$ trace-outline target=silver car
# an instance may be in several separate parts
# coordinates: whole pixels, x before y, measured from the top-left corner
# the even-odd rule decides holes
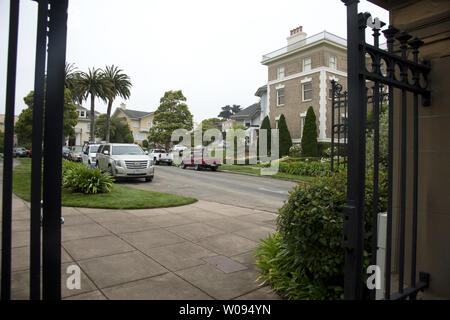
[[[97,152],[96,159],[96,165],[101,170],[108,173],[112,176],[118,178],[145,178],[146,181],[152,181],[154,174],[154,169],[153,162],[146,152],[144,152],[140,146],[135,144],[107,143],[100,146]]]

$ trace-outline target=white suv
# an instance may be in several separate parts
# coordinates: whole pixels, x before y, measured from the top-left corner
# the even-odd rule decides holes
[[[154,169],[153,162],[146,152],[144,152],[140,146],[135,144],[115,143],[107,143],[101,145],[98,150],[96,160],[96,165],[101,170],[108,173],[112,176],[118,178],[145,178],[146,181],[152,181],[154,174]]]
[[[98,149],[99,148],[101,144],[95,143],[86,143],[83,147],[81,155],[82,159],[82,162],[90,167],[91,167],[95,166],[96,162],[96,156]]]

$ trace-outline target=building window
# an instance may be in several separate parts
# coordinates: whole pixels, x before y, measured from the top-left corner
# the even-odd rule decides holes
[[[312,100],[312,83],[310,82],[308,83],[306,83],[302,84],[302,93],[303,101],[307,101]]]
[[[277,106],[283,106],[284,104],[284,88],[280,89],[278,89],[277,92]]]
[[[333,69],[336,69],[336,57],[334,56],[330,56],[329,59],[329,67]]]
[[[139,121],[134,121],[133,124],[134,128],[139,128]]]
[[[151,128],[153,126],[153,122],[148,122],[147,124],[147,128]]]
[[[311,69],[311,58],[309,57],[304,59],[303,60],[303,69],[304,73],[306,71],[310,71]]]
[[[85,112],[84,111],[80,111],[79,113],[80,117],[85,117]]]
[[[277,69],[277,79],[284,79],[285,74],[285,70],[284,67],[280,67],[278,68]]]

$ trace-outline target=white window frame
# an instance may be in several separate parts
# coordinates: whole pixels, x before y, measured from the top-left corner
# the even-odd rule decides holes
[[[284,79],[285,75],[285,68],[283,67],[278,67],[277,70],[277,79],[279,80]]]
[[[303,133],[305,121],[306,115],[307,112],[304,112],[300,114],[301,122],[301,126],[300,135],[301,139],[303,137]]]
[[[308,57],[303,59],[303,72],[310,71],[312,68],[312,62],[311,57]],[[306,63],[306,61],[309,61],[309,63]]]
[[[285,87],[276,89],[277,95],[277,106],[279,107],[284,106],[284,102],[285,96],[284,88]],[[283,90],[283,96],[282,94],[283,99],[283,103],[282,104],[278,103],[280,102],[280,96],[279,94],[280,90]]]
[[[134,120],[133,123],[133,127],[135,128],[139,128],[139,121],[138,120]]]
[[[337,69],[337,60],[336,56],[330,56],[329,59],[329,68],[333,69]]]
[[[312,87],[312,81],[307,82],[303,83],[302,83],[301,87],[302,91],[302,102],[308,101],[312,101],[313,88]],[[307,84],[311,85],[311,89],[307,91],[311,91],[311,98],[309,99],[305,99],[305,85],[309,85]]]

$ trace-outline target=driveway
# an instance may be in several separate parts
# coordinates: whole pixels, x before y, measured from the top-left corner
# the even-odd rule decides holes
[[[174,193],[184,196],[197,198],[202,200],[273,212],[276,212],[283,205],[283,201],[288,198],[288,192],[298,183],[265,177],[236,174],[218,171],[214,172],[209,170],[205,171],[196,171],[192,169],[183,169],[172,166],[161,165],[155,167],[155,176],[153,182],[147,183],[141,181],[123,182],[123,183],[136,188],[155,191]]]

